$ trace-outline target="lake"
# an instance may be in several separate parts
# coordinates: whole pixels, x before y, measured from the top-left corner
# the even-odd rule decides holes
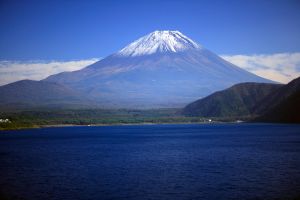
[[[48,128],[14,131],[0,131],[0,191],[1,199],[24,199],[32,200],[39,199],[43,200],[50,199],[64,200],[83,199],[132,199],[136,200],[151,199],[175,200],[206,199],[210,200],[235,199],[293,199],[300,198],[300,125],[266,124],[192,124],[188,125],[154,125],[79,127]]]

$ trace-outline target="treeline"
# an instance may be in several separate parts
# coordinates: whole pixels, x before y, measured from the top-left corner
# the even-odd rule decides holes
[[[45,125],[70,124],[79,125],[102,124],[128,124],[151,123],[198,123],[217,122],[221,121],[228,122],[235,121],[235,118],[213,118],[189,117],[183,116],[180,109],[153,109],[145,110],[123,109],[108,110],[100,109],[86,109],[82,110],[47,110],[25,111],[14,112],[4,113],[5,112],[0,113],[0,118],[5,118],[10,119],[11,123],[0,123],[0,129],[10,129],[25,128],[36,127]],[[249,118],[246,117],[239,120],[246,120]]]

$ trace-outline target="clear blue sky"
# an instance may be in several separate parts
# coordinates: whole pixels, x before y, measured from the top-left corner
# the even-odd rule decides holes
[[[104,57],[120,49],[137,38],[155,30],[178,30],[217,54],[264,54],[284,52],[300,52],[300,0],[283,0],[279,1],[271,0],[240,0],[232,1],[228,0],[216,1],[212,0],[204,1],[172,0],[161,0],[135,1],[131,0],[81,1],[66,1],[52,0],[46,1],[40,0],[34,1],[18,0],[0,0],[0,60],[34,60],[38,59],[45,60],[66,60]]]

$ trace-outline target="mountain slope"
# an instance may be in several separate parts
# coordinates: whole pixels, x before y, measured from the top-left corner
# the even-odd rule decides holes
[[[22,108],[35,107],[49,107],[66,105],[72,106],[87,105],[91,102],[85,98],[80,94],[67,87],[57,83],[42,81],[23,80],[8,84],[0,87],[0,95],[1,93],[0,104],[1,110],[6,109]]]
[[[271,122],[290,123],[300,123],[300,103],[299,105],[300,99],[300,91],[298,91],[293,94],[275,106],[260,117],[259,117],[254,121],[263,122]]]
[[[272,93],[266,97],[258,104],[256,106],[253,111],[257,114],[263,114],[268,111],[272,109],[295,93],[300,91],[300,77],[293,80],[287,84],[282,87],[278,90],[273,93]]]
[[[67,86],[82,93],[96,101],[101,105],[106,107],[141,108],[166,107],[181,107],[187,103],[208,95],[217,90],[221,90],[240,82],[271,82],[246,71],[226,61],[177,31],[155,31],[133,42],[118,52],[107,57],[98,62],[78,71],[62,73],[48,77],[46,80],[59,83]]]
[[[215,117],[225,117],[242,116],[251,115],[255,106],[263,99],[270,94],[282,87],[282,85],[278,84],[254,83],[242,83],[233,86],[225,90],[213,93],[213,94],[189,104],[184,108],[182,113],[185,115],[190,116]]]
[[[255,121],[267,122],[271,122],[294,123],[300,123],[300,103],[299,105],[300,99],[300,77],[295,79],[275,92],[270,94],[265,98],[256,106],[255,111],[256,113],[260,113],[262,116],[258,117]]]

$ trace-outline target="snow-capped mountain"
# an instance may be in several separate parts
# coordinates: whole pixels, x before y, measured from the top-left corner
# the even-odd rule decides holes
[[[159,107],[180,107],[195,100],[206,96],[218,90],[221,90],[240,82],[272,82],[242,69],[224,60],[220,57],[206,49],[178,31],[155,31],[137,40],[115,53],[83,69],[72,72],[66,72],[48,77],[46,81],[58,82],[80,92],[84,93],[87,97],[96,101],[104,107],[132,107],[136,108],[144,107],[148,108]]]
[[[117,55],[124,56],[139,56],[152,54],[157,53],[174,52],[178,52],[190,49],[199,49],[202,47],[201,46],[178,31],[155,31],[133,42],[118,52]]]

